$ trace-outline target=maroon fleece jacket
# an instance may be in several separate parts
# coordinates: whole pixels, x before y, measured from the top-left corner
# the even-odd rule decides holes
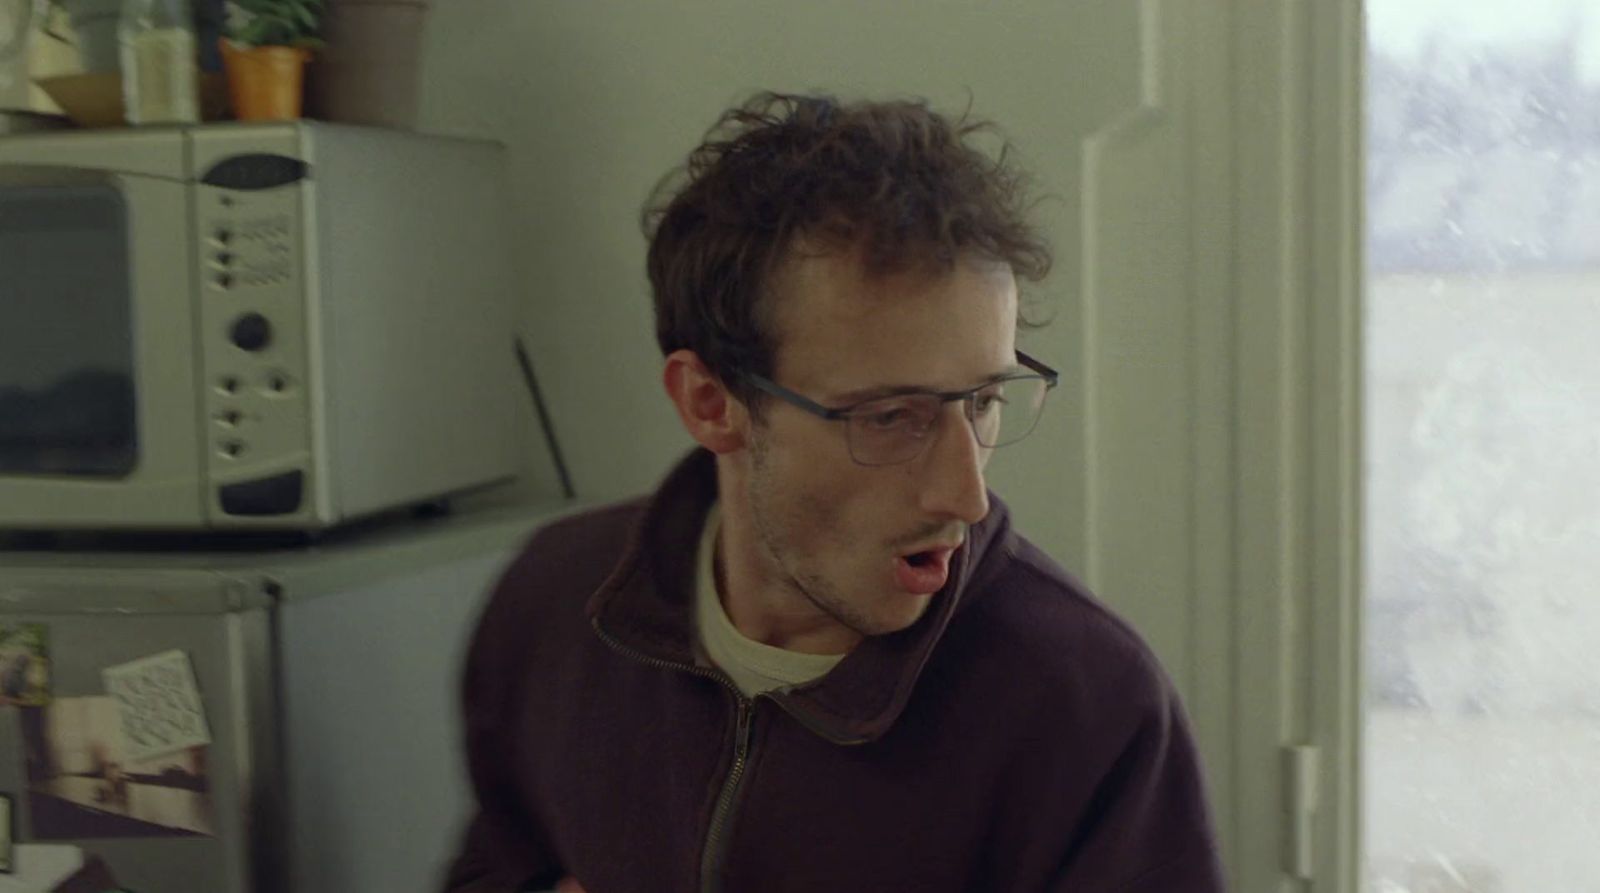
[[[650,497],[563,519],[537,533],[490,598],[469,651],[463,687],[466,749],[479,809],[443,887],[450,893],[505,893],[546,888],[570,873],[592,893],[938,891],[1081,891],[1085,893],[1216,893],[1225,889],[1198,758],[1188,723],[1170,681],[1140,636],[1039,550],[1013,531],[999,499],[952,558],[950,579],[918,622],[901,632],[867,639],[821,679],[747,700],[720,674],[695,663],[695,547],[716,488],[713,456],[697,449]]]

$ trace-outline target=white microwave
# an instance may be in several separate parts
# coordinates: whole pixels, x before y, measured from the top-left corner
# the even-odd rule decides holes
[[[497,144],[309,122],[67,132],[0,137],[0,530],[321,530],[359,518],[510,480],[519,466],[515,417],[522,385],[514,349],[515,287],[506,226],[504,152]]]

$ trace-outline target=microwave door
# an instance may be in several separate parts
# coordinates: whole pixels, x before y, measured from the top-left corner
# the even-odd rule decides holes
[[[176,177],[13,162],[0,151],[0,529],[193,528],[203,516],[195,321],[195,251],[188,222],[188,184]]]

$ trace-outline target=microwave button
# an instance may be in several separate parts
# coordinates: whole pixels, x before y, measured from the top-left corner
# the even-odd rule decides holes
[[[290,515],[299,510],[304,497],[305,480],[303,471],[297,470],[264,478],[221,486],[219,490],[219,498],[223,511],[230,515],[241,516],[261,516]]]
[[[262,350],[270,344],[272,336],[271,325],[265,317],[258,313],[247,313],[236,319],[231,328],[231,340],[236,346],[245,351],[254,352]]]

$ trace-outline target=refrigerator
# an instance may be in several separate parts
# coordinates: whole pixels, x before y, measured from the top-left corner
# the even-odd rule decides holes
[[[459,681],[467,642],[486,595],[537,527],[587,506],[566,499],[402,522],[295,548],[0,552],[0,794],[12,799],[14,858],[25,873],[29,849],[75,847],[104,866],[121,886],[139,893],[380,893],[436,889],[470,816],[472,800],[460,744]]]

